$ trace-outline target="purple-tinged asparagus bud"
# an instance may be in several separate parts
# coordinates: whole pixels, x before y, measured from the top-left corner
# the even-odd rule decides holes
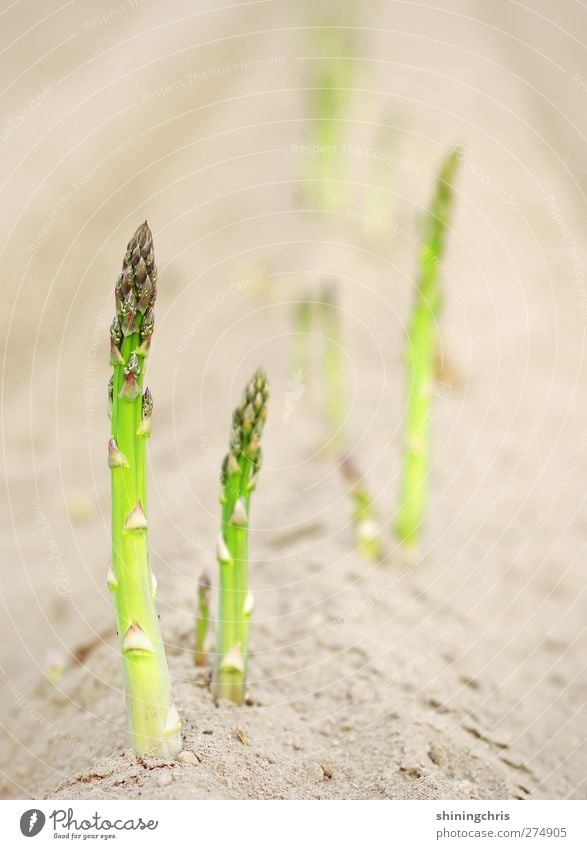
[[[137,354],[133,352],[129,358],[128,364],[123,371],[124,377],[123,385],[119,393],[119,397],[132,401],[142,393],[137,381],[137,377],[140,373],[140,364]]]
[[[123,364],[124,360],[121,353],[120,348],[122,341],[122,333],[118,317],[115,317],[110,328],[110,365],[115,366]]]
[[[124,531],[140,531],[147,530],[148,526],[147,519],[140,501],[140,499],[127,516],[124,523]]]
[[[151,419],[153,408],[153,401],[151,393],[148,387],[146,387],[143,394],[142,401],[142,417],[141,422],[137,431],[137,435],[150,436],[151,432]]]
[[[110,335],[111,339],[118,348],[121,346],[123,338],[122,330],[119,321],[118,316],[115,316],[111,324],[110,329]]]
[[[122,287],[122,273],[121,273],[115,285],[115,305],[116,313],[119,314],[121,310],[125,295],[124,295]]]
[[[137,303],[135,295],[132,290],[125,299],[120,311],[120,320],[123,336],[128,336],[138,332],[139,329],[137,321]]]
[[[147,266],[144,258],[140,253],[140,247],[139,250],[139,256],[137,261],[133,265],[134,283],[137,294],[143,290],[144,282],[148,276]]]
[[[108,465],[111,469],[124,467],[128,467],[129,465],[128,461],[124,455],[119,449],[115,439],[111,437],[108,444]]]
[[[114,380],[113,376],[111,376],[108,383],[108,417],[111,418],[112,414],[113,396],[113,392]]]
[[[140,292],[137,286],[136,293],[138,301],[138,309],[141,314],[144,314],[151,305],[153,301],[152,292],[153,294],[153,285],[150,277],[146,276]]]
[[[146,309],[140,328],[140,336],[141,344],[138,350],[139,355],[147,356],[150,348],[151,340],[154,329],[154,311],[152,306],[150,306]]]
[[[125,654],[131,652],[142,654],[154,654],[153,646],[149,638],[145,632],[137,622],[133,621],[125,633],[122,642],[122,650]]]

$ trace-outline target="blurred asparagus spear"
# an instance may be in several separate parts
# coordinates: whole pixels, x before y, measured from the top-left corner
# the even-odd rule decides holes
[[[157,276],[151,231],[144,221],[129,242],[115,290],[116,314],[110,329],[111,363],[114,373],[109,386],[111,430],[108,452],[112,491],[112,562],[108,575],[108,584],[113,596],[124,669],[125,695],[130,743],[139,754],[155,752],[164,757],[176,755],[181,749],[180,720],[172,699],[168,670],[154,598],[156,586],[149,562],[147,508],[146,443],[151,431],[152,398],[148,389],[143,387],[147,360],[153,331]]]
[[[268,408],[269,387],[265,372],[259,368],[248,384],[241,402],[234,411],[229,452],[223,462],[221,503],[222,509],[222,526],[217,548],[220,576],[220,585],[216,648],[216,662],[213,674],[213,691],[216,698],[226,698],[240,705],[245,700],[248,662],[249,624],[253,606],[253,597],[249,587],[248,570],[248,533],[251,495],[255,488],[262,460],[260,443]]]
[[[381,559],[382,553],[379,538],[379,530],[376,515],[371,497],[361,476],[351,457],[347,456],[342,461],[343,474],[350,487],[350,492],[353,503],[352,518],[357,545],[362,554],[369,560],[376,562]]]
[[[336,25],[313,26],[313,48],[316,53],[313,77],[310,82],[311,93],[310,110],[312,125],[311,145],[312,153],[308,169],[311,182],[307,188],[311,200],[318,199],[326,209],[337,210],[344,205],[345,188],[343,182],[345,167],[342,146],[345,136],[345,120],[349,113],[355,70],[355,64],[352,54],[352,31],[348,12],[354,4],[348,3],[342,9],[339,5],[332,13],[331,21],[336,20]]]
[[[423,239],[418,259],[419,271],[410,325],[406,357],[409,390],[405,423],[405,452],[399,511],[395,518],[396,535],[404,545],[413,546],[417,544],[424,510],[428,461],[431,402],[436,371],[437,339],[437,319],[442,303],[440,284],[440,263],[445,250],[447,230],[450,224],[453,198],[453,183],[461,154],[460,147],[454,147],[445,159],[439,173],[434,197],[424,221]]]
[[[211,585],[209,575],[205,570],[201,576],[198,585],[197,595],[198,605],[198,611],[196,619],[195,638],[195,648],[194,661],[197,666],[206,666],[208,662],[209,645],[208,647],[210,616],[210,597]]]
[[[347,441],[344,431],[344,425],[347,413],[347,404],[342,342],[340,328],[340,311],[337,305],[334,286],[326,286],[323,292],[320,306],[324,336],[324,390],[326,411],[332,430],[332,440],[337,456],[342,455]],[[356,543],[359,549],[368,559],[376,561],[381,558],[381,550],[378,538],[378,530],[373,502],[365,483],[354,462],[348,454],[342,461],[341,466],[344,478],[350,486],[350,494],[353,502],[352,519]]]

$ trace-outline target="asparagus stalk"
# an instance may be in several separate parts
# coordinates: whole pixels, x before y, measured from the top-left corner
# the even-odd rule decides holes
[[[241,402],[234,411],[229,451],[223,462],[221,479],[222,489],[220,501],[222,509],[221,528],[217,548],[220,576],[220,584],[215,666],[213,676],[213,691],[216,698],[226,698],[240,705],[244,700],[246,689],[250,619],[253,607],[253,597],[249,588],[248,571],[248,532],[251,495],[255,488],[262,460],[260,441],[267,414],[269,390],[265,372],[259,368],[248,384]]]
[[[419,272],[410,325],[406,356],[409,387],[405,425],[405,456],[399,510],[395,518],[395,528],[398,539],[411,548],[417,544],[424,511],[428,465],[431,402],[436,370],[437,340],[436,322],[443,301],[440,286],[440,262],[444,254],[447,230],[450,224],[453,196],[453,183],[461,154],[460,147],[453,147],[442,164],[431,206],[425,218],[422,244],[419,253]]]
[[[155,752],[163,756],[175,756],[181,749],[180,720],[172,699],[167,665],[155,603],[156,584],[150,568],[147,532],[148,527],[146,459],[146,443],[151,431],[152,395],[144,385],[146,365],[153,331],[157,276],[151,231],[144,221],[129,242],[115,290],[116,314],[110,329],[111,361],[114,372],[109,385],[111,431],[108,452],[112,491],[112,561],[108,576],[108,584],[114,598],[125,679],[125,695],[130,743],[139,754]]]
[[[362,554],[369,560],[376,562],[381,559],[382,553],[379,538],[379,532],[376,515],[371,497],[352,458],[348,456],[343,459],[342,464],[343,475],[349,484],[353,506],[352,519],[355,530],[356,543]]]
[[[208,664],[209,643],[209,637],[208,639],[210,619],[210,599],[211,583],[207,572],[203,571],[198,584],[197,599],[198,597],[198,611],[196,619],[195,638],[195,648],[194,661],[197,666],[204,666]]]

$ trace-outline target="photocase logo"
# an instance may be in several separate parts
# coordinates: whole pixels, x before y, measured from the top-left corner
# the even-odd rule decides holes
[[[31,809],[22,814],[20,821],[20,828],[23,835],[29,837],[37,836],[44,827],[46,821],[44,813],[38,809]]]

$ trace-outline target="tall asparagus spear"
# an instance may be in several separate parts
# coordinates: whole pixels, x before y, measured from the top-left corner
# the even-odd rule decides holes
[[[223,462],[221,481],[222,526],[217,548],[220,576],[220,583],[215,666],[213,676],[213,691],[216,698],[227,698],[239,704],[244,701],[246,689],[250,617],[253,609],[253,598],[249,588],[248,571],[248,536],[250,500],[255,487],[262,460],[260,441],[267,414],[269,393],[267,377],[263,369],[258,369],[246,388],[242,400],[234,412],[229,451]]]
[[[180,720],[172,699],[167,664],[154,600],[156,585],[150,566],[147,533],[147,513],[146,443],[151,431],[152,395],[143,383],[153,329],[157,276],[151,231],[145,221],[129,241],[121,272],[115,286],[116,315],[110,329],[111,361],[114,371],[109,387],[111,410],[111,436],[108,449],[108,459],[112,481],[112,562],[107,579],[116,607],[118,631],[124,667],[125,695],[130,743],[138,753],[155,752],[163,756],[175,756],[181,749]]]
[[[395,519],[395,530],[400,541],[409,547],[417,544],[424,508],[427,478],[431,402],[436,370],[437,336],[436,322],[442,303],[442,294],[440,288],[440,262],[445,251],[446,233],[449,226],[453,199],[452,187],[462,150],[454,146],[443,163],[438,178],[434,198],[425,219],[422,245],[419,254],[419,273],[411,319],[406,357],[409,388],[405,426],[405,447],[404,469],[399,510]]]

